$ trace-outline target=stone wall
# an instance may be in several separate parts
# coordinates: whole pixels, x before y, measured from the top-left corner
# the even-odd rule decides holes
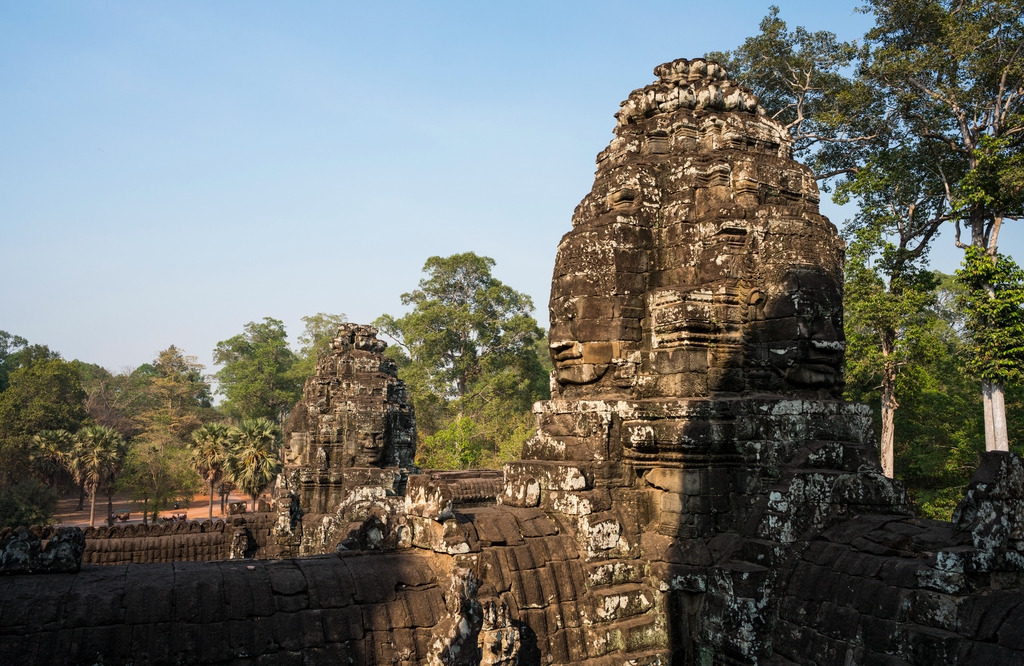
[[[267,546],[271,544],[270,534],[278,516],[272,513],[257,513],[233,517],[226,521],[189,521],[147,526],[135,525],[89,528],[84,529],[86,544],[83,562],[90,564],[113,564],[206,561],[247,557],[268,557]]]
[[[414,664],[425,662],[437,640],[433,630],[447,613],[443,593],[448,577],[439,578],[425,559],[407,554],[369,556],[354,554],[279,561],[237,561],[85,567],[78,575],[18,576],[0,578],[3,602],[0,618],[0,661],[13,664]]]

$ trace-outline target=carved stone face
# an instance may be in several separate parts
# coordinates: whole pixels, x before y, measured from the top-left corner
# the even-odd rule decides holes
[[[631,95],[619,113],[615,139],[601,156],[593,189],[575,210],[572,230],[560,242],[550,301],[550,339],[555,396],[566,399],[651,399],[707,396],[748,391],[797,392],[840,391],[843,350],[841,295],[842,244],[833,226],[817,212],[818,194],[813,174],[789,158],[789,140],[783,129],[748,104],[714,99],[701,106],[701,94],[735,86],[700,66],[683,80],[664,67],[659,82]]]
[[[383,444],[385,439],[383,430],[377,432],[360,430],[356,435],[354,466],[361,467],[365,467],[378,466],[384,463],[385,456],[385,452]]]
[[[812,389],[826,389],[841,388],[841,374],[845,347],[841,290],[835,277],[818,268],[802,268],[791,271],[776,289],[772,289],[753,309],[753,320],[750,325],[752,356],[759,361],[762,368],[768,368],[774,376],[782,378],[789,386]]]

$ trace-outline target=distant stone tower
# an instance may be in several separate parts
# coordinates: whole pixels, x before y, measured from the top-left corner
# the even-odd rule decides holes
[[[415,452],[415,417],[404,382],[398,379],[395,362],[383,355],[386,343],[376,338],[377,330],[370,326],[344,323],[331,343],[329,352],[319,357],[315,374],[306,381],[302,399],[294,408],[287,427],[285,479],[289,490],[296,495],[304,513],[332,514],[354,489],[365,486],[393,488],[412,466]]]

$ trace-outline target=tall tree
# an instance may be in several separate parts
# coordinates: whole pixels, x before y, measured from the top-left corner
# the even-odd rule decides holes
[[[209,382],[203,373],[204,367],[195,356],[188,355],[172,344],[167,350],[160,351],[152,364],[158,389],[168,404],[168,408],[208,407],[212,405]]]
[[[290,408],[301,396],[301,383],[291,371],[297,360],[295,353],[289,348],[283,322],[266,316],[262,322],[248,322],[243,333],[218,343],[214,351],[214,362],[224,366],[215,374],[220,386],[218,390],[226,398],[222,406],[223,410],[237,419],[264,418],[280,421]]]
[[[227,475],[234,485],[252,498],[254,511],[259,496],[276,477],[281,468],[279,449],[281,441],[281,429],[267,418],[246,419],[231,431],[231,449],[225,464]]]
[[[70,455],[69,468],[78,480],[85,487],[90,499],[90,527],[95,525],[95,509],[96,495],[100,488],[112,481],[119,472],[124,454],[124,444],[119,434],[111,428],[94,425],[82,429],[75,435],[76,443]]]
[[[1003,386],[1021,378],[1024,367],[1024,273],[1012,259],[998,254],[993,255],[977,246],[969,246],[965,252],[965,262],[956,275],[964,288],[959,295],[959,304],[966,314],[965,329],[971,340],[968,368],[989,388],[983,394],[987,450],[1009,450]]]
[[[19,350],[23,349],[28,343],[26,339],[16,335],[4,331],[0,331],[0,392],[4,391],[9,385],[9,375],[17,366],[18,358],[17,354]]]
[[[934,220],[948,214],[949,210],[940,176],[943,166],[941,154],[905,136],[891,133],[876,140],[860,166],[845,175],[836,188],[835,199],[840,205],[856,198],[860,208],[854,219],[847,221],[845,234],[851,242],[847,254],[845,293],[848,371],[877,377],[880,383],[881,421],[880,454],[883,474],[894,476],[895,413],[898,407],[897,376],[906,366],[921,358],[920,348],[923,331],[930,327],[936,285],[932,273],[926,269],[929,248],[937,230]]]
[[[189,451],[175,438],[166,437],[162,440],[145,436],[133,442],[128,452],[124,471],[119,480],[118,487],[128,492],[138,505],[142,507],[144,524],[148,522],[150,511],[155,519],[159,512],[177,500],[190,501],[196,491],[199,480],[191,462]]]
[[[531,402],[547,397],[549,388],[547,374],[539,359],[536,346],[544,335],[531,315],[533,300],[492,277],[493,260],[470,252],[446,257],[430,257],[424,265],[425,278],[420,281],[418,290],[401,295],[403,304],[413,306],[410,312],[399,318],[384,314],[375,324],[400,344],[387,350],[399,361],[399,374],[408,384],[415,404],[421,440],[420,462],[427,466],[448,464],[457,458],[460,467],[483,465],[500,450],[511,451],[524,441]]]
[[[47,359],[33,362],[11,372],[9,387],[0,394],[0,485],[14,483],[28,474],[30,467],[28,458],[34,435],[45,430],[66,430],[74,433],[88,417],[83,405],[85,397],[75,366],[61,359]]]
[[[863,234],[849,246],[846,266],[845,293],[845,322],[847,345],[847,379],[851,387],[870,379],[879,381],[881,413],[880,455],[883,474],[891,478],[895,476],[894,444],[896,411],[898,407],[898,378],[904,367],[920,356],[920,347],[923,341],[922,328],[931,325],[929,308],[934,302],[934,278],[931,273],[901,260],[897,249],[889,244],[882,248],[880,257],[874,256],[878,248],[877,239],[864,238]]]
[[[956,241],[959,247],[976,247],[993,259],[998,255],[998,238],[1003,221],[1024,216],[1024,161],[1020,150],[1024,136],[1024,14],[1019,0],[869,0],[866,8],[874,14],[875,24],[866,37],[868,49],[860,68],[862,79],[882,91],[891,112],[890,123],[917,141],[944,154],[943,161],[957,166],[939,174],[957,232]],[[1003,382],[991,376],[981,378],[986,419],[986,449],[1008,450]],[[962,223],[970,230],[970,242],[961,242]],[[994,286],[989,285],[989,298],[998,299]],[[950,216],[937,216],[933,224],[942,224]]]
[[[773,5],[760,24],[760,32],[733,51],[708,53],[707,57],[719,62],[736,78],[758,95],[760,104],[771,118],[779,122],[793,138],[795,157],[807,161],[821,181],[846,172],[855,166],[859,151],[886,132],[886,111],[884,101],[873,87],[851,75],[850,67],[859,60],[860,50],[856,42],[842,42],[830,31],[811,32],[800,26],[791,31],[779,14],[779,8]]]
[[[231,440],[229,427],[219,423],[207,423],[196,430],[193,434],[191,449],[192,461],[197,471],[208,484],[209,498],[209,519],[213,521],[214,488],[216,483],[222,478]]]

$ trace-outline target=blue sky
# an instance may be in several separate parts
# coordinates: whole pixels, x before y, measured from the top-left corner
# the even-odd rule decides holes
[[[383,3],[251,2],[6,2],[0,14],[0,328],[111,369],[140,365],[173,343],[210,366],[213,346],[267,315],[283,319],[294,340],[305,314],[343,312],[359,323],[402,310],[399,295],[416,287],[425,258],[470,250],[495,258],[497,277],[533,297],[543,326],[556,243],[570,227],[571,211],[591,186],[595,156],[609,142],[618,104],[632,90],[653,81],[652,68],[661,62],[735,47],[755,31],[770,1],[668,2],[401,2]],[[778,2],[785,21],[852,39],[864,34],[870,19],[852,11],[860,2]],[[959,258],[948,237],[934,251],[935,267],[951,271]],[[1011,224],[1001,239],[1001,250],[1020,256],[1021,236]],[[822,210],[839,224],[851,214],[826,203]]]

